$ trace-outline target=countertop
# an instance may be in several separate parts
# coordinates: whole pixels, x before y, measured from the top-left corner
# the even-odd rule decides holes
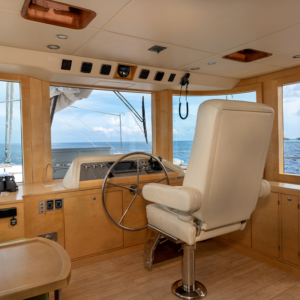
[[[64,188],[62,184],[62,180],[54,180],[53,183],[56,186],[44,187],[43,188],[42,183],[19,184],[19,190],[14,193],[10,193],[6,196],[0,196],[0,204],[8,204],[16,202],[23,202],[24,198],[35,195],[43,195],[51,193],[59,192],[64,191],[76,191],[80,190],[91,189],[92,188],[70,189],[72,190]],[[271,186],[272,190],[289,190],[293,191],[300,192],[300,185],[296,184],[279,182],[273,181],[269,181]]]
[[[56,185],[55,186],[45,187],[42,186],[42,183],[38,183],[24,184],[18,183],[19,188],[17,192],[10,193],[6,196],[0,196],[0,205],[6,203],[4,204],[8,204],[14,202],[23,202],[23,198],[29,195],[41,195],[56,192],[68,190],[62,186],[62,180],[56,180],[52,183]]]

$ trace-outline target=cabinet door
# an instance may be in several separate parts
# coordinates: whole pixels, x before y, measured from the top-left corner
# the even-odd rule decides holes
[[[240,230],[232,232],[228,234],[229,239],[246,246],[251,247],[251,219],[248,219],[244,230]]]
[[[65,248],[72,259],[90,255],[117,248],[123,247],[123,230],[112,223],[106,215],[103,207],[101,194],[97,193],[91,195],[68,197],[64,199],[65,233]],[[107,207],[109,211],[113,211],[115,219],[121,219],[122,213],[122,206],[123,196],[122,191],[116,191],[112,192],[108,192],[106,198]],[[95,201],[92,197],[96,197]]]
[[[22,238],[24,238],[24,208],[23,203],[13,203],[15,204],[1,205],[0,206],[0,210],[9,208],[14,207],[18,208],[17,209],[17,215],[16,217],[17,221],[17,225],[13,226],[12,226],[10,222],[11,218],[6,218],[0,219],[0,243],[6,242],[12,240]]]
[[[252,248],[258,250],[262,252],[279,258],[279,207],[278,203],[279,197],[278,193],[272,192],[269,196],[263,199],[258,199],[256,207],[252,215]]]
[[[282,209],[281,213],[282,229],[281,235],[282,243],[282,259],[289,262],[297,265],[299,264],[298,251],[299,228],[298,227],[298,197],[289,195],[282,194]]]

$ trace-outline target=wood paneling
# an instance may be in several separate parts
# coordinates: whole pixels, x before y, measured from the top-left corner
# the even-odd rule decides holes
[[[31,111],[30,90],[29,77],[25,76],[21,78],[21,90],[22,100],[21,104],[22,108],[22,135],[23,157],[23,177],[24,182],[29,183],[33,183],[33,179],[32,160],[33,162],[32,153],[32,144],[31,121]]]
[[[281,219],[282,233],[281,237],[282,243],[282,259],[297,265],[299,265],[298,249],[299,245],[299,212],[298,207],[299,201],[297,196],[288,195],[282,194],[282,210]]]
[[[17,225],[13,226],[10,223],[11,218],[6,218],[0,219],[0,243],[6,242],[12,240],[22,238],[24,238],[24,204],[22,203],[17,203],[19,204],[13,203],[15,204],[4,205],[0,205],[0,210],[9,208],[14,207],[18,208],[17,209],[17,215],[16,217],[17,221]]]
[[[159,156],[163,156],[167,160],[172,162],[173,158],[173,120],[172,97],[172,91],[166,90],[167,91],[156,92],[152,94],[152,128],[153,150],[153,154]]]
[[[32,144],[32,153],[33,161],[32,159],[33,175],[33,182],[42,182],[44,177],[44,172],[45,168],[44,161],[44,141],[43,114],[42,91],[42,81],[34,78],[29,79],[30,86],[31,108],[31,122]]]
[[[105,251],[123,247],[123,230],[119,228],[109,220],[105,213],[102,202],[102,198],[100,193],[96,193],[83,196],[68,197],[64,199],[65,227],[65,233],[66,237],[65,242],[65,247],[71,259],[76,259],[82,257],[91,255]],[[113,192],[106,193],[106,202],[109,213],[111,212],[114,219],[120,220],[122,215],[122,191],[115,191]],[[96,196],[96,200],[92,199]]]
[[[65,239],[64,216],[64,210],[58,210],[48,211],[42,214],[39,214],[39,201],[45,200],[49,200],[59,198],[63,198],[62,195],[57,195],[57,198],[50,195],[46,195],[44,196],[38,196],[26,198],[24,202],[25,224],[25,238],[32,238],[36,237],[41,234],[49,233],[53,232],[57,232],[58,239],[58,243],[63,247],[65,247]]]
[[[279,251],[278,246],[280,245],[279,240],[279,207],[278,203],[279,197],[278,193],[273,192],[266,198],[262,199],[258,199],[257,203],[256,208],[252,214],[252,248],[272,256],[279,258]]]
[[[251,247],[252,241],[251,243],[252,237],[252,227],[251,225],[252,221],[250,218],[247,222],[244,230],[240,230],[229,233],[228,236],[229,240],[231,240],[246,246]]]
[[[43,110],[42,114],[43,122],[43,128],[44,150],[44,166],[45,166],[52,163],[51,146],[51,130],[50,109],[50,87],[48,82],[42,81],[42,104]],[[52,182],[52,172],[51,168],[48,168],[47,177],[47,182]]]

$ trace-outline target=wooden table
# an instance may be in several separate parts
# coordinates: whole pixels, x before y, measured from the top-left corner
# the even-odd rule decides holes
[[[69,282],[71,274],[71,261],[66,251],[58,244],[52,241],[42,238],[36,238],[13,242],[0,245],[0,300],[21,300],[43,294],[51,291],[55,291],[55,299],[62,300],[62,294],[61,289],[67,286]]]

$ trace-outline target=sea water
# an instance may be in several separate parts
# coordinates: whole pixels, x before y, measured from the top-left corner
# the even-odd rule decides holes
[[[151,153],[152,149],[151,143],[147,144],[144,142],[122,142],[122,148],[120,142],[108,142],[111,146],[111,153],[121,152],[125,154],[136,151],[139,151]],[[192,141],[174,141],[173,145],[174,157],[180,159],[186,164],[189,162],[191,147],[192,149]],[[289,140],[284,142],[284,157],[300,157],[300,140]],[[284,167],[285,173],[296,174],[300,174],[300,159],[296,159],[284,158]],[[22,150],[21,144],[17,144],[11,143],[11,153],[12,163],[17,165],[22,164]],[[92,145],[89,143],[52,143],[52,149],[69,148],[91,148]],[[5,145],[0,143],[0,164],[2,163],[5,157]],[[108,147],[109,145],[103,142],[94,142],[95,146],[100,147]]]

